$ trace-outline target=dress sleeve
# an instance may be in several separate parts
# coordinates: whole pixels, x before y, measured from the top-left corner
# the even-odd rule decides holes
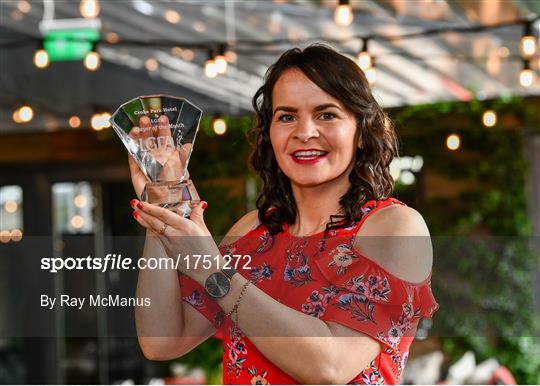
[[[217,331],[214,335],[214,338],[223,339],[222,330],[221,328],[223,324],[224,313],[218,303],[207,295],[203,287],[198,283],[186,275],[180,274],[179,276],[179,280],[181,291],[182,300],[194,308],[210,321]]]
[[[350,243],[337,241],[334,245],[329,246],[331,251],[327,257],[316,261],[322,275],[330,284],[329,288],[324,288],[326,300],[326,309],[320,319],[334,322],[370,336],[381,343],[387,352],[392,353],[398,346],[402,339],[413,340],[420,318],[431,318],[438,307],[431,290],[431,277],[419,284],[409,283],[394,276],[370,259],[361,255],[351,247]]]

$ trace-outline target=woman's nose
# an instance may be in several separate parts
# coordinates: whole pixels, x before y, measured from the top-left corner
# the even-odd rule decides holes
[[[311,138],[319,138],[319,132],[316,123],[311,119],[299,119],[295,129],[294,138],[298,139],[302,142],[307,142]]]

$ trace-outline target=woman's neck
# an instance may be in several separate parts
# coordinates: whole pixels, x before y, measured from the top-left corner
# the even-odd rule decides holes
[[[294,235],[305,236],[313,234],[324,230],[329,220],[331,215],[338,215],[343,213],[339,200],[349,189],[350,183],[346,180],[345,183],[338,184],[334,183],[324,184],[312,187],[305,187],[292,185],[292,190],[297,209],[297,213],[295,223],[290,225],[289,232]]]

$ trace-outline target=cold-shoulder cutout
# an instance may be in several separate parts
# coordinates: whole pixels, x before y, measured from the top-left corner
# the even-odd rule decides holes
[[[365,223],[360,226],[356,234],[353,245],[355,251],[372,261],[395,277],[412,284],[420,284],[425,282],[429,277],[432,269],[433,253],[429,231],[422,216],[413,208],[403,205],[389,205],[368,214]]]
[[[230,229],[224,237],[219,246],[227,245],[231,244],[243,237],[258,227],[260,223],[258,216],[258,210],[252,210],[240,218]]]

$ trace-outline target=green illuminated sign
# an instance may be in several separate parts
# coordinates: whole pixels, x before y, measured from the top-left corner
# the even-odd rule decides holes
[[[99,40],[99,30],[85,28],[83,29],[65,29],[53,31],[48,31],[44,36],[44,48],[48,53],[50,61],[61,61],[80,60],[84,58],[86,54],[92,50],[93,44],[95,41]]]

